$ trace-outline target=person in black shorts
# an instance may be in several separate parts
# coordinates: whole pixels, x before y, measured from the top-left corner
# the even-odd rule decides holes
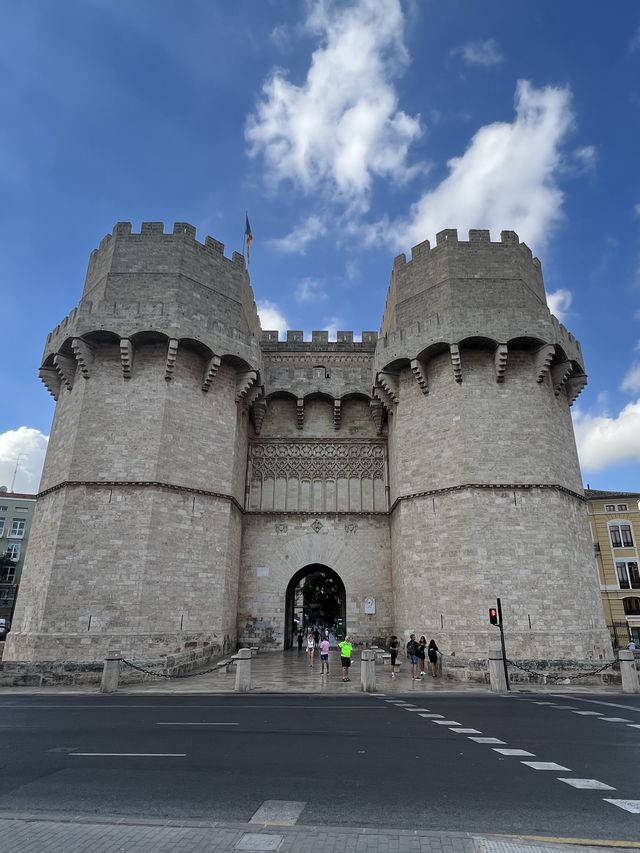
[[[397,636],[393,635],[390,640],[389,649],[391,657],[391,671],[392,679],[396,677],[395,669],[399,650],[399,642]]]

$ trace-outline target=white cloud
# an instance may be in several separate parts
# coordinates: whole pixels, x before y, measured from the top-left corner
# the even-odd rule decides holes
[[[336,316],[333,316],[326,319],[324,325],[324,329],[329,331],[329,341],[335,341],[337,337],[337,330],[344,330],[344,321],[340,318]]]
[[[551,87],[536,89],[528,81],[518,81],[515,97],[515,118],[512,123],[498,122],[479,128],[464,154],[449,161],[449,174],[436,188],[427,192],[412,207],[408,221],[392,223],[378,223],[368,232],[371,241],[385,237],[396,246],[405,248],[432,237],[443,228],[458,227],[463,233],[470,228],[490,228],[496,234],[505,228],[517,231],[521,239],[533,246],[544,243],[552,227],[561,217],[563,196],[555,178],[561,167],[561,145],[573,121],[570,89]]]
[[[48,442],[48,437],[36,429],[23,426],[15,430],[11,430],[0,434],[0,484],[10,488],[16,471],[14,491],[29,493],[36,493],[38,489]]]
[[[575,149],[572,153],[573,167],[580,173],[592,172],[595,168],[597,159],[597,152],[595,146],[591,145],[587,145]]]
[[[464,45],[454,48],[451,52],[452,55],[460,55],[467,65],[472,66],[490,67],[502,63],[504,59],[500,51],[497,43],[495,39],[491,38],[482,41],[475,41],[469,42]]]
[[[621,385],[621,390],[631,393],[636,393],[640,392],[640,362],[636,362],[629,369],[623,379]]]
[[[313,53],[306,78],[300,86],[288,81],[285,70],[275,69],[263,85],[262,97],[245,125],[250,156],[265,155],[268,179],[275,185],[290,180],[308,193],[323,190],[333,199],[337,195],[343,200],[366,211],[373,177],[378,176],[404,181],[417,171],[407,164],[409,146],[421,134],[420,119],[398,110],[398,97],[392,82],[409,61],[403,38],[404,21],[400,0],[356,0],[347,7],[333,0],[321,0],[310,7],[307,26],[319,39],[320,44]]]
[[[327,294],[317,280],[308,277],[302,279],[298,284],[295,289],[294,295],[296,300],[300,303],[315,303],[323,301],[327,298]]]
[[[640,217],[640,203],[634,206],[634,212],[636,216]]]
[[[632,53],[640,49],[640,26],[636,31],[629,45],[629,52]]]
[[[603,415],[594,416],[577,410],[573,414],[573,418],[580,461],[584,470],[598,471],[612,465],[624,462],[640,462],[640,399],[628,404],[614,417]]]
[[[311,215],[297,226],[287,235],[281,238],[274,239],[270,241],[270,245],[274,246],[278,251],[288,254],[293,254],[295,253],[304,254],[309,243],[326,233],[327,229],[326,224],[320,216],[315,215]]]
[[[572,292],[566,289],[559,289],[547,294],[547,303],[551,313],[557,317],[563,323],[572,303]]]
[[[267,300],[262,300],[257,303],[257,308],[262,330],[277,330],[282,336],[289,327],[288,322],[276,304]]]

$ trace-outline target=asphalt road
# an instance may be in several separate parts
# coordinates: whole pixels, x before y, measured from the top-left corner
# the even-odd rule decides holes
[[[592,694],[555,698],[536,694],[505,697],[441,694],[422,700],[407,696],[407,707],[389,703],[404,697],[267,695],[243,696],[0,696],[1,770],[0,812],[54,812],[86,815],[185,818],[248,822],[267,799],[301,804],[288,807],[299,824],[503,833],[600,839],[640,840],[640,817],[604,799],[640,800],[640,718],[640,698]],[[581,789],[562,782],[561,778],[596,780],[616,790]],[[522,761],[556,762],[567,770],[535,770]],[[526,750],[531,756],[498,754],[493,748]],[[471,737],[495,737],[505,744],[477,743]],[[479,733],[454,732],[456,722]]]

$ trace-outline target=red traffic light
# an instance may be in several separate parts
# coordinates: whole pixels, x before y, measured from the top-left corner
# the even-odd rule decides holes
[[[489,609],[489,614],[490,624],[494,625],[498,625],[498,613],[497,608],[493,607]]]

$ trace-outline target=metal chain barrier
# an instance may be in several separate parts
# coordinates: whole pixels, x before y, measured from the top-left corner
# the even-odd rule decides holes
[[[157,677],[161,677],[169,680],[174,679],[201,676],[215,672],[226,666],[226,664],[220,664],[208,669],[200,671],[189,672],[177,675],[169,675],[165,673],[156,671],[139,666],[126,659],[122,658],[120,662],[131,668],[140,672]]]
[[[564,675],[566,674],[555,675],[538,672],[528,668],[512,660],[508,659],[505,661],[510,665],[527,673],[537,678],[541,678],[546,681],[554,683],[559,681],[574,680],[589,676],[596,675],[607,669],[612,668],[617,664],[617,660],[608,662],[596,669],[584,672],[579,672],[574,675]]]

